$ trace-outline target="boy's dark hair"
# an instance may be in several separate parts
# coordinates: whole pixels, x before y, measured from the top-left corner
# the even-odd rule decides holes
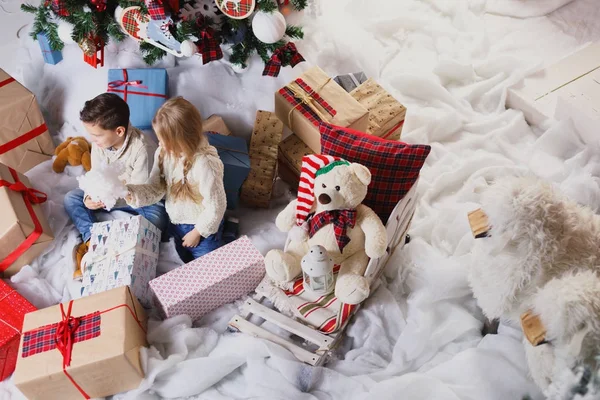
[[[130,112],[128,104],[120,97],[113,93],[104,93],[86,102],[83,108],[80,112],[80,117],[81,121],[89,124],[96,125],[105,130],[114,130],[121,126],[127,129],[129,124]]]

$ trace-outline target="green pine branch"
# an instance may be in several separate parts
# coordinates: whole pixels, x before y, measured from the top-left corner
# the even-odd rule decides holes
[[[127,36],[122,30],[119,24],[113,19],[109,19],[107,24],[106,26],[106,30],[109,36],[113,38],[115,41],[119,42],[125,39]]]
[[[308,4],[308,0],[291,0],[291,2],[296,10],[302,10],[306,8]]]
[[[268,12],[272,12],[277,10],[278,8],[277,4],[272,0],[257,0],[256,3],[256,8],[261,11]]]
[[[27,3],[22,3],[20,9],[25,12],[34,14],[37,12],[38,8],[31,5]]]
[[[145,42],[140,42],[140,49],[142,53],[144,61],[149,65],[153,65],[162,59],[166,54],[165,50],[160,49],[149,43]]]
[[[285,35],[293,39],[303,39],[304,37],[304,33],[302,28],[297,26],[292,25],[288,25],[286,29]]]

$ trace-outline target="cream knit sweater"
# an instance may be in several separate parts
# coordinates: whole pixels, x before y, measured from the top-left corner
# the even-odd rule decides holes
[[[146,184],[131,184],[126,186],[131,194],[130,207],[139,207],[153,204],[159,201],[166,195],[166,210],[172,223],[177,224],[194,224],[196,228],[203,237],[207,237],[217,232],[220,223],[223,218],[227,204],[223,181],[224,167],[215,148],[210,145],[199,149],[189,173],[184,177],[184,164],[182,159],[173,157],[165,153],[163,157],[163,175],[160,169],[159,162],[160,146],[156,152],[154,158],[154,164],[148,180]],[[173,199],[168,194],[168,188],[175,183],[187,180],[202,198],[198,203],[188,199]]]

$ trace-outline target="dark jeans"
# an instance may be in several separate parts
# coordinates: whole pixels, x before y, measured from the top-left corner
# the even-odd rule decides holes
[[[188,224],[169,224],[169,230],[170,236],[174,237],[177,252],[184,263],[187,263],[213,251],[224,245],[228,244],[236,239],[238,235],[238,224],[231,221],[222,221],[216,233],[206,238],[202,238],[197,246],[192,248],[188,247],[183,247],[183,237],[193,229],[196,225]]]
[[[80,189],[76,189],[67,193],[64,200],[65,209],[76,227],[82,236],[85,243],[90,239],[92,225],[97,222],[96,213],[104,210],[91,210],[86,207],[84,203],[84,192]],[[169,219],[164,206],[161,202],[150,206],[138,208],[134,208],[127,206],[114,208],[111,210],[122,211],[135,215],[141,215],[158,228],[164,233],[167,228]]]

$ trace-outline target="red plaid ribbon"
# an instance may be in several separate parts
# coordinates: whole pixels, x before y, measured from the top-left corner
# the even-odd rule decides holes
[[[202,55],[202,61],[204,65],[212,61],[218,60],[224,57],[219,42],[216,38],[214,29],[210,27],[207,27],[201,31],[201,37],[199,46],[199,50]]]
[[[6,270],[34,244],[38,240],[42,233],[43,229],[39,220],[33,209],[33,204],[41,204],[47,200],[46,194],[40,191],[30,188],[28,188],[21,182],[17,173],[13,168],[8,168],[14,181],[13,183],[4,180],[0,180],[0,187],[6,187],[10,190],[21,193],[26,207],[34,224],[34,230],[16,249],[7,256],[4,260],[0,261],[0,271],[2,272]]]
[[[165,6],[163,4],[162,0],[145,0],[145,4],[151,19],[156,20],[163,20],[167,18],[165,10]]]
[[[57,15],[62,16],[68,16],[70,15],[66,7],[66,1],[64,0],[52,0],[51,3],[52,9]]]
[[[101,335],[101,315],[119,308],[126,307],[134,318],[142,330],[145,331],[134,310],[127,304],[122,304],[103,311],[98,311],[79,317],[75,317],[71,316],[73,301],[72,299],[68,304],[66,313],[63,302],[60,304],[61,316],[61,321],[32,330],[24,333],[22,355],[23,358],[48,351],[56,349],[60,352],[63,357],[63,372],[71,382],[75,386],[85,399],[90,399],[90,397],[76,382],[67,371],[67,367],[71,364],[72,353],[74,344],[80,342],[90,340]]]
[[[356,210],[333,210],[331,211],[324,211],[314,216],[308,221],[309,227],[309,237],[313,236],[323,227],[332,223],[334,224],[334,230],[336,239],[340,252],[343,252],[344,247],[350,242],[350,238],[347,235],[347,227],[354,228],[356,221],[357,214]]]
[[[269,76],[276,77],[278,76],[283,65],[283,55],[285,51],[292,53],[292,57],[290,61],[290,66],[294,67],[301,62],[306,61],[303,57],[298,51],[294,43],[290,42],[285,45],[274,51],[271,57],[271,59],[267,62],[263,71],[263,76]]]
[[[138,80],[134,81],[128,81],[128,74],[126,69],[123,69],[123,80],[112,81],[108,83],[108,92],[123,93],[123,98],[127,103],[128,94],[132,94],[146,96],[150,96],[167,98],[166,94],[153,93],[145,92],[133,91],[127,90],[129,86],[140,88],[147,89],[147,86],[142,85],[142,81]],[[118,89],[116,88],[123,86],[123,89]]]
[[[291,84],[280,89],[279,92],[287,101],[294,105],[294,108],[298,108],[300,111],[313,125],[318,127],[321,122],[326,122],[318,109],[314,106],[313,101],[320,105],[327,113],[333,117],[337,114],[336,110],[327,103],[322,97],[300,78],[298,78]],[[301,91],[296,91],[292,86],[293,83],[297,84]]]

